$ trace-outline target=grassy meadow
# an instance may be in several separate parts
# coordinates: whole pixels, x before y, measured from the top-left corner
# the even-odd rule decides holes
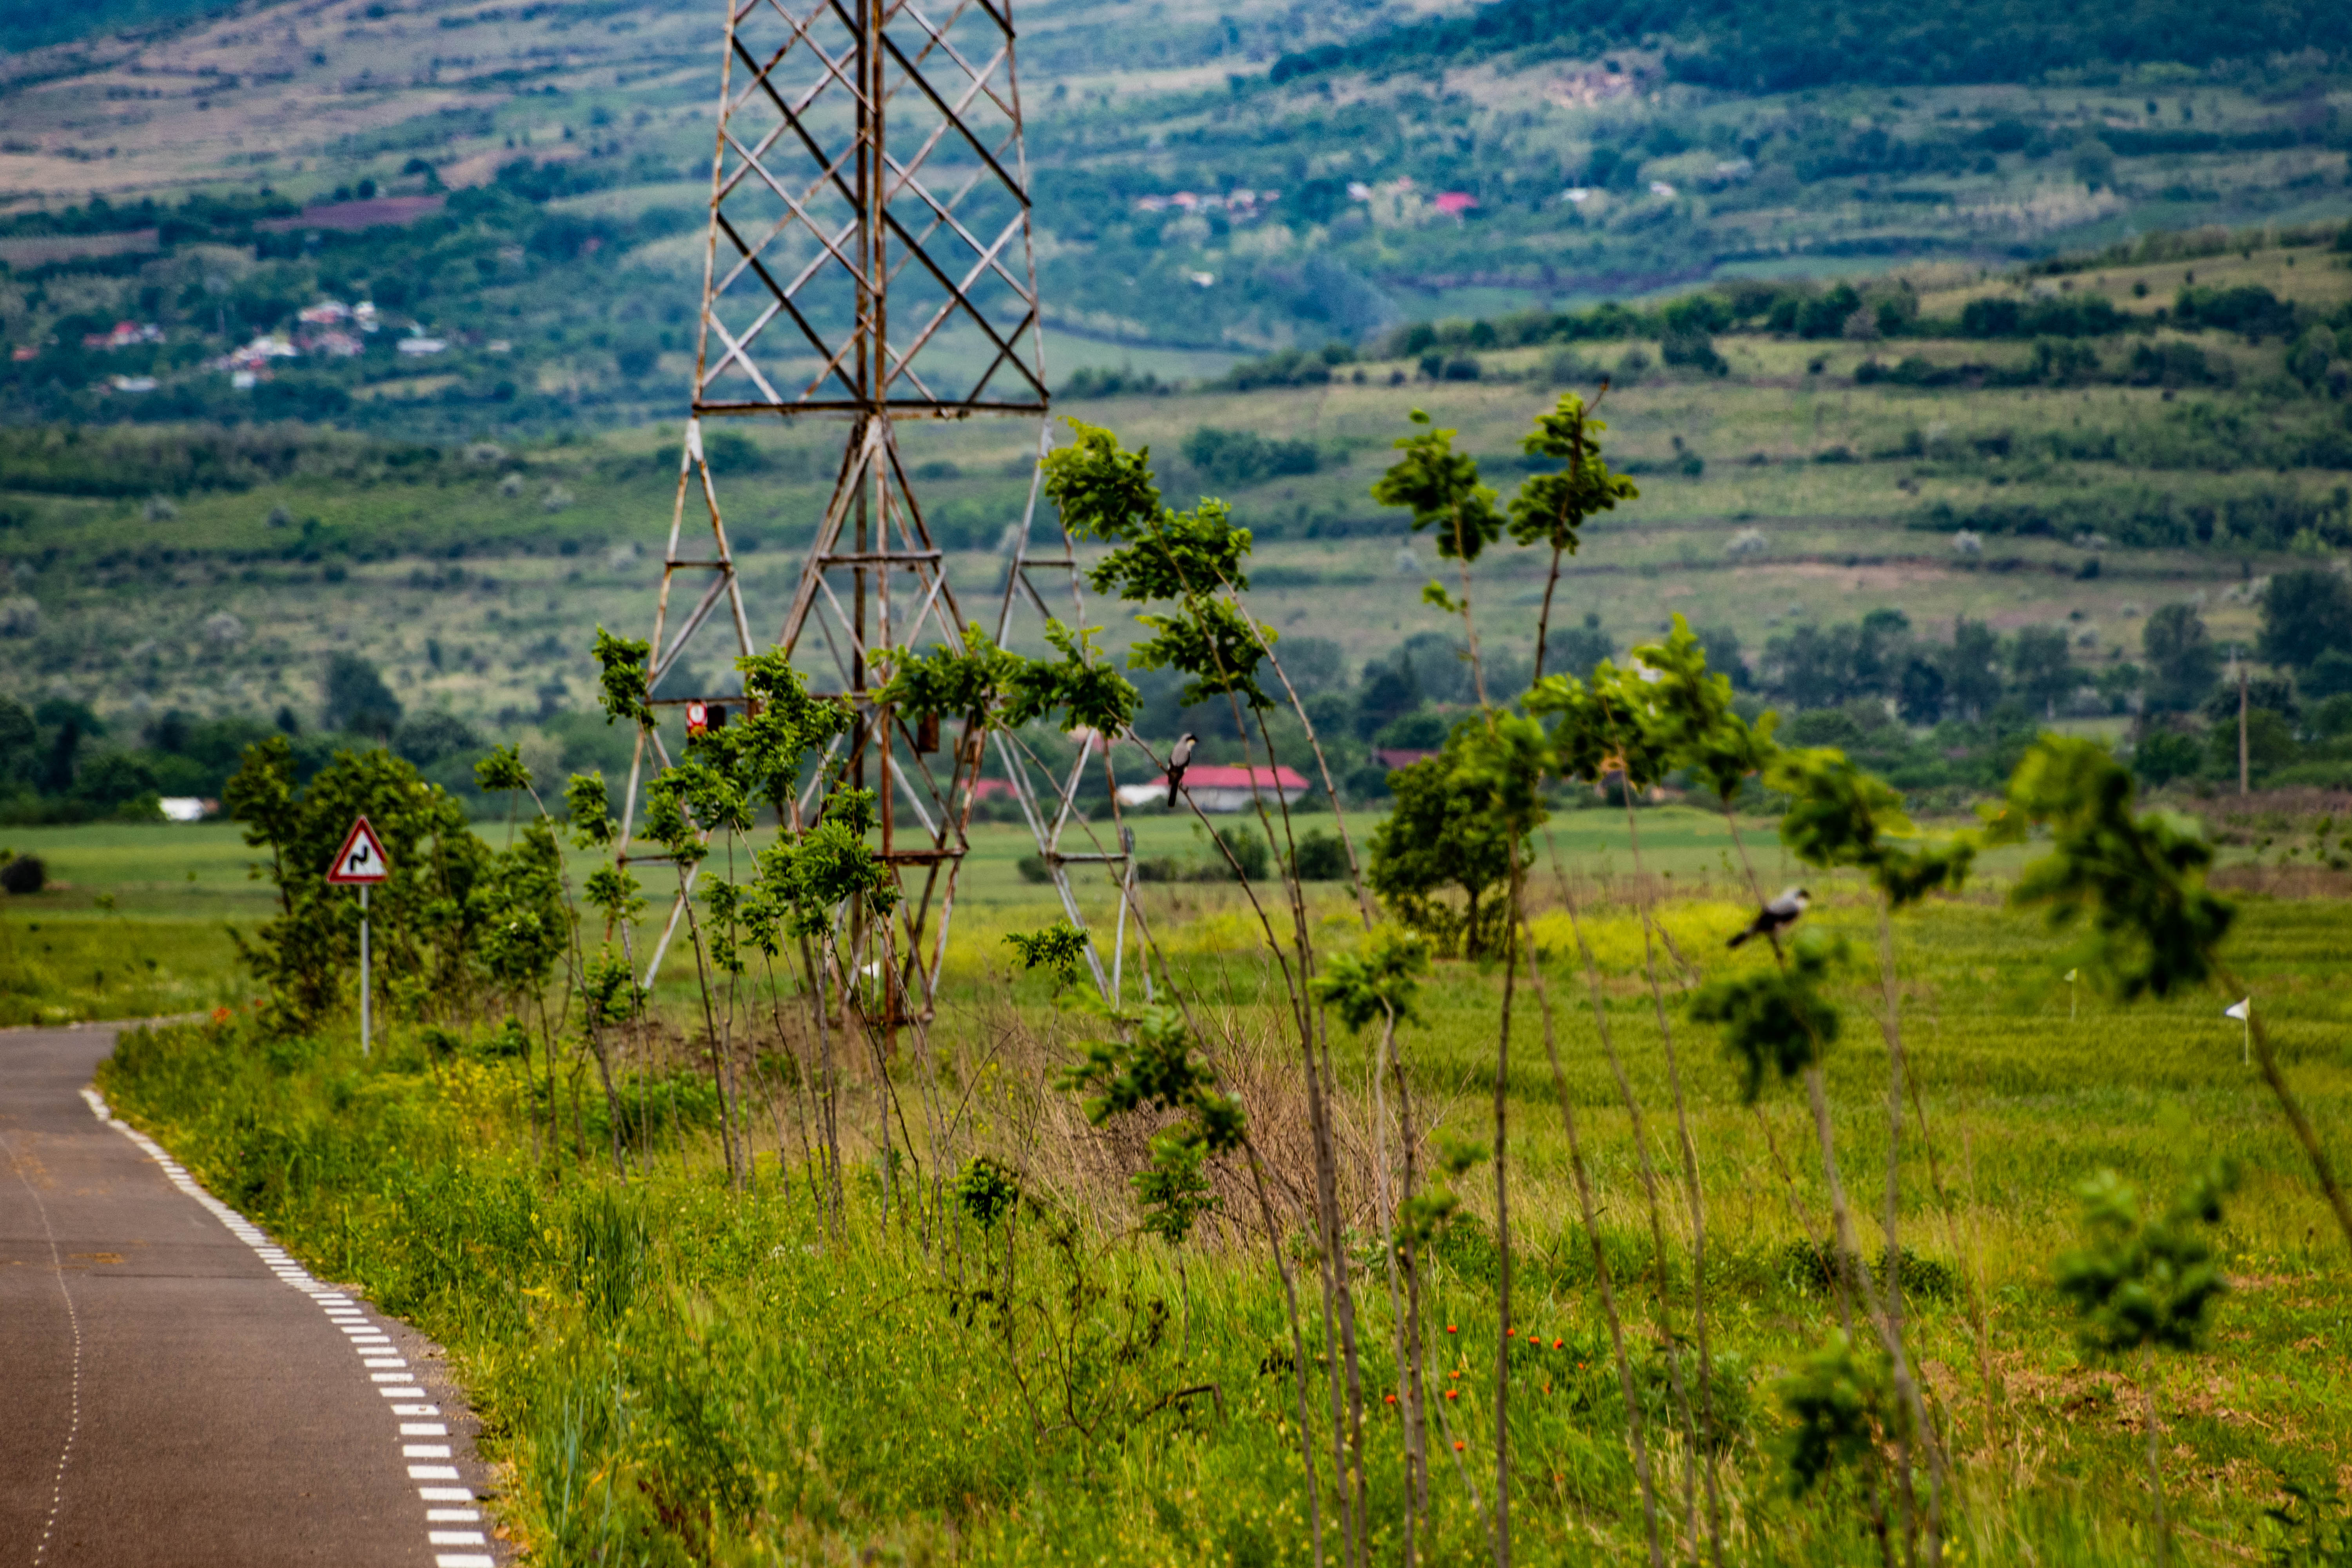
[[[807,1176],[810,1019],[792,1000],[746,1048],[761,1086],[751,1193],[727,1191],[678,982],[661,1008],[688,1036],[641,1042],[625,1059],[628,1179],[613,1177],[593,1068],[574,1058],[550,1092],[484,1028],[457,1039],[399,1023],[363,1062],[347,1024],[308,1037],[268,1033],[254,1015],[131,1036],[100,1077],[111,1101],[330,1278],[350,1280],[443,1341],[483,1415],[502,1531],[538,1562],[1313,1562],[1284,1301],[1245,1173],[1214,1170],[1215,1209],[1181,1247],[1140,1232],[1129,1186],[1150,1118],[1091,1127],[1055,1079],[1100,1025],[1043,973],[1017,974],[1002,937],[1054,913],[1013,868],[1025,837],[994,828],[976,839],[936,1022],[899,1035],[887,1067],[852,1038],[842,1119],[849,1209],[829,1231]],[[2342,1304],[2352,1265],[2212,991],[2127,1006],[2068,987],[2069,941],[2001,901],[2012,849],[1966,895],[1896,919],[1897,994],[1915,1079],[1898,1178],[1911,1350],[1948,1453],[1948,1521],[1953,1562],[2126,1563],[2154,1558],[2141,1382],[2154,1394],[2175,1561],[2221,1564],[2285,1552],[2284,1483],[2326,1489],[2352,1456]],[[1814,1254],[1827,1203],[1802,1098],[1778,1089],[1746,1105],[1737,1068],[1680,1004],[1698,980],[1769,961],[1722,948],[1748,909],[1722,825],[1672,807],[1642,814],[1643,883],[1616,813],[1563,813],[1532,885],[1543,991],[1591,1179],[1657,1477],[1669,1561],[1705,1559],[1704,1458],[1679,1425],[1661,1343],[1690,1344],[1689,1215],[1669,1200],[1664,1276],[1651,1252],[1634,1134],[1602,1049],[1577,936],[1671,1200],[1679,1160],[1634,898],[1658,889],[1668,946],[1655,956],[1686,1089],[1708,1233],[1707,1295],[1727,1561],[1860,1563],[1881,1560],[1852,1470],[1793,1492],[1780,1389],[1836,1321]],[[1620,1394],[1545,1051],[1546,1019],[1521,979],[1505,1094],[1511,1130],[1513,1529],[1522,1562],[1638,1561],[1645,1538]],[[2084,1352],[2052,1268],[2081,1236],[2075,1186],[2112,1168],[2160,1205],[2220,1157],[2244,1168],[2217,1238],[2230,1284],[2207,1349],[2116,1365]],[[1280,1036],[1281,995],[1236,888],[1186,884],[1144,889],[1166,968],[1203,1011],[1212,1065],[1245,1102],[1302,1297],[1309,1357],[1332,1353],[1307,1272],[1305,1110]],[[1464,1215],[1437,1242],[1423,1300],[1435,1421],[1426,1562],[1486,1561],[1498,1334],[1491,1165],[1457,1181]],[[41,927],[164,949],[254,908],[228,829],[63,829],[40,847],[72,887],[40,896]],[[2352,936],[2352,904],[2245,898],[2228,949],[2338,1161],[2352,1086],[2337,968]],[[1334,1028],[1343,1198],[1362,1336],[1374,1560],[1401,1560],[1393,1324],[1381,1260],[1365,1047]],[[1873,904],[1841,875],[1813,874],[1813,925],[1853,941],[1827,1076],[1835,1135],[1866,1254],[1878,1257],[1887,1121]],[[1494,964],[1440,963],[1399,1043],[1430,1142],[1488,1138],[1502,975]],[[1023,1202],[987,1226],[933,1185],[981,1155],[1016,1173]],[[1310,889],[1311,930],[1327,956],[1362,940],[1344,888]],[[1307,1424],[1319,1457],[1326,1551],[1338,1554],[1328,1411],[1318,1394]],[[908,1131],[931,1095],[966,1110],[952,1148]],[[1183,853],[1181,823],[1144,818],[1145,852]],[[1782,874],[1769,823],[1743,830],[1766,881]],[[0,906],[15,942],[31,917],[17,900]]]

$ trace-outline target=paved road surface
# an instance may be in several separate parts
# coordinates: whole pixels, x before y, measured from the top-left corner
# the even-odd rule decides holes
[[[110,1026],[0,1032],[0,1568],[185,1568],[212,1563],[490,1568],[499,1556],[477,1505],[471,1426],[429,1342],[307,1272],[257,1228],[203,1193],[159,1148],[110,1120],[86,1087],[114,1038]]]

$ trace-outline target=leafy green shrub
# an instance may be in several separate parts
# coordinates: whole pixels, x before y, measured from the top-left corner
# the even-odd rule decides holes
[[[1349,879],[1349,868],[1345,847],[1338,836],[1319,829],[1309,829],[1297,840],[1295,869],[1299,879],[1308,881],[1339,881]]]
[[[959,1207],[984,1229],[992,1227],[999,1218],[1010,1213],[1023,1195],[1017,1171],[988,1156],[976,1156],[967,1162],[956,1178],[953,1190]]]
[[[46,867],[40,857],[30,855],[14,855],[0,866],[0,889],[13,895],[29,895],[41,891],[46,882]]]
[[[1229,866],[1223,854],[1213,856],[1205,862],[1196,879],[1206,881],[1232,880],[1236,865],[1244,880],[1265,881],[1271,869],[1272,858],[1265,839],[1244,824],[1231,827],[1215,829],[1215,837],[1231,855],[1233,863]]]
[[[1920,1254],[1906,1246],[1893,1253],[1883,1250],[1874,1267],[1878,1279],[1898,1279],[1904,1293],[1914,1298],[1941,1301],[1956,1300],[1962,1291],[1958,1270],[1949,1262]],[[1840,1260],[1836,1249],[1826,1241],[1809,1238],[1790,1243],[1778,1253],[1775,1272],[1793,1286],[1811,1294],[1827,1295],[1835,1279]]]

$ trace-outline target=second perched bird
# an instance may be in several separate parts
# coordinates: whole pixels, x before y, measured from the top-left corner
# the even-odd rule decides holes
[[[1188,731],[1179,739],[1171,750],[1167,773],[1169,790],[1167,806],[1172,810],[1177,805],[1179,788],[1197,744],[1197,736]]]
[[[1811,894],[1804,888],[1791,887],[1764,905],[1748,927],[1729,939],[1727,946],[1734,949],[1757,935],[1775,936],[1796,922],[1809,906]]]

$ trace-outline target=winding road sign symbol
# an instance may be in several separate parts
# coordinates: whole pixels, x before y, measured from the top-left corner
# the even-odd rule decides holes
[[[371,884],[383,882],[388,878],[388,860],[381,842],[363,815],[356,819],[326,874],[326,880],[331,884]]]

